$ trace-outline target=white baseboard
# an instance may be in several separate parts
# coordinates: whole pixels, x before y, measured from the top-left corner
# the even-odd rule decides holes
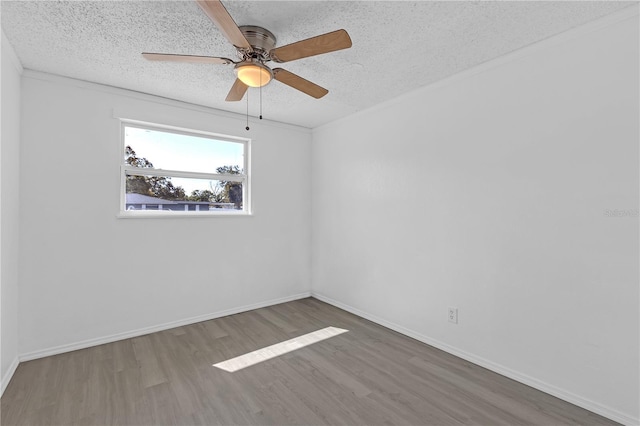
[[[312,290],[311,296],[317,299],[405,335],[480,366],[529,386],[590,411],[617,422],[629,426],[635,426],[640,425],[640,418],[635,418],[608,407],[539,380],[468,352],[459,349],[414,331],[338,301]]]
[[[310,292],[305,292],[294,295],[265,301],[239,307],[175,321],[153,326],[82,341],[31,352],[19,355],[19,361],[22,362],[86,348],[144,335],[173,328],[192,324],[226,316],[248,311],[304,298],[312,296]],[[4,385],[4,379],[2,383]]]
[[[15,357],[6,373],[4,375],[0,380],[0,397],[1,397],[14,374],[19,364],[19,358]]]

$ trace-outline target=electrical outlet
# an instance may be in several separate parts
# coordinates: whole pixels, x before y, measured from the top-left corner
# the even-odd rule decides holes
[[[448,321],[452,323],[457,324],[458,322],[458,308],[450,307],[448,309]]]

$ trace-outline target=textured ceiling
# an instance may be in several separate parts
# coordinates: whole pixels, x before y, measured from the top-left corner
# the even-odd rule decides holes
[[[263,114],[265,118],[312,128],[387,100],[533,43],[636,3],[632,2],[571,2],[409,1],[286,1],[282,2],[223,0],[227,9],[238,25],[260,25],[274,33],[279,46],[341,28],[348,30],[354,43],[350,49],[279,65],[328,89],[330,93],[318,101],[276,81],[263,88]],[[25,68],[133,90],[234,112],[245,113],[246,102],[229,103],[224,100],[235,78],[232,66],[151,62],[140,57],[142,51],[230,57],[236,59],[235,50],[193,1],[5,1],[0,2],[2,28]],[[258,115],[258,89],[250,89],[250,115]]]

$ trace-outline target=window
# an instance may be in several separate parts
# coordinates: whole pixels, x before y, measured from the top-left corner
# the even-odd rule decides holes
[[[121,216],[153,216],[249,214],[249,140],[228,136],[122,120],[122,138],[123,156],[121,168],[122,185]]]

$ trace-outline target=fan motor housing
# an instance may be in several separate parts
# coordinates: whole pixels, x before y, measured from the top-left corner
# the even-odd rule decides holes
[[[264,28],[257,26],[247,25],[245,26],[240,26],[239,28],[249,43],[255,51],[264,57],[268,57],[268,53],[275,47],[276,39],[273,33]]]

